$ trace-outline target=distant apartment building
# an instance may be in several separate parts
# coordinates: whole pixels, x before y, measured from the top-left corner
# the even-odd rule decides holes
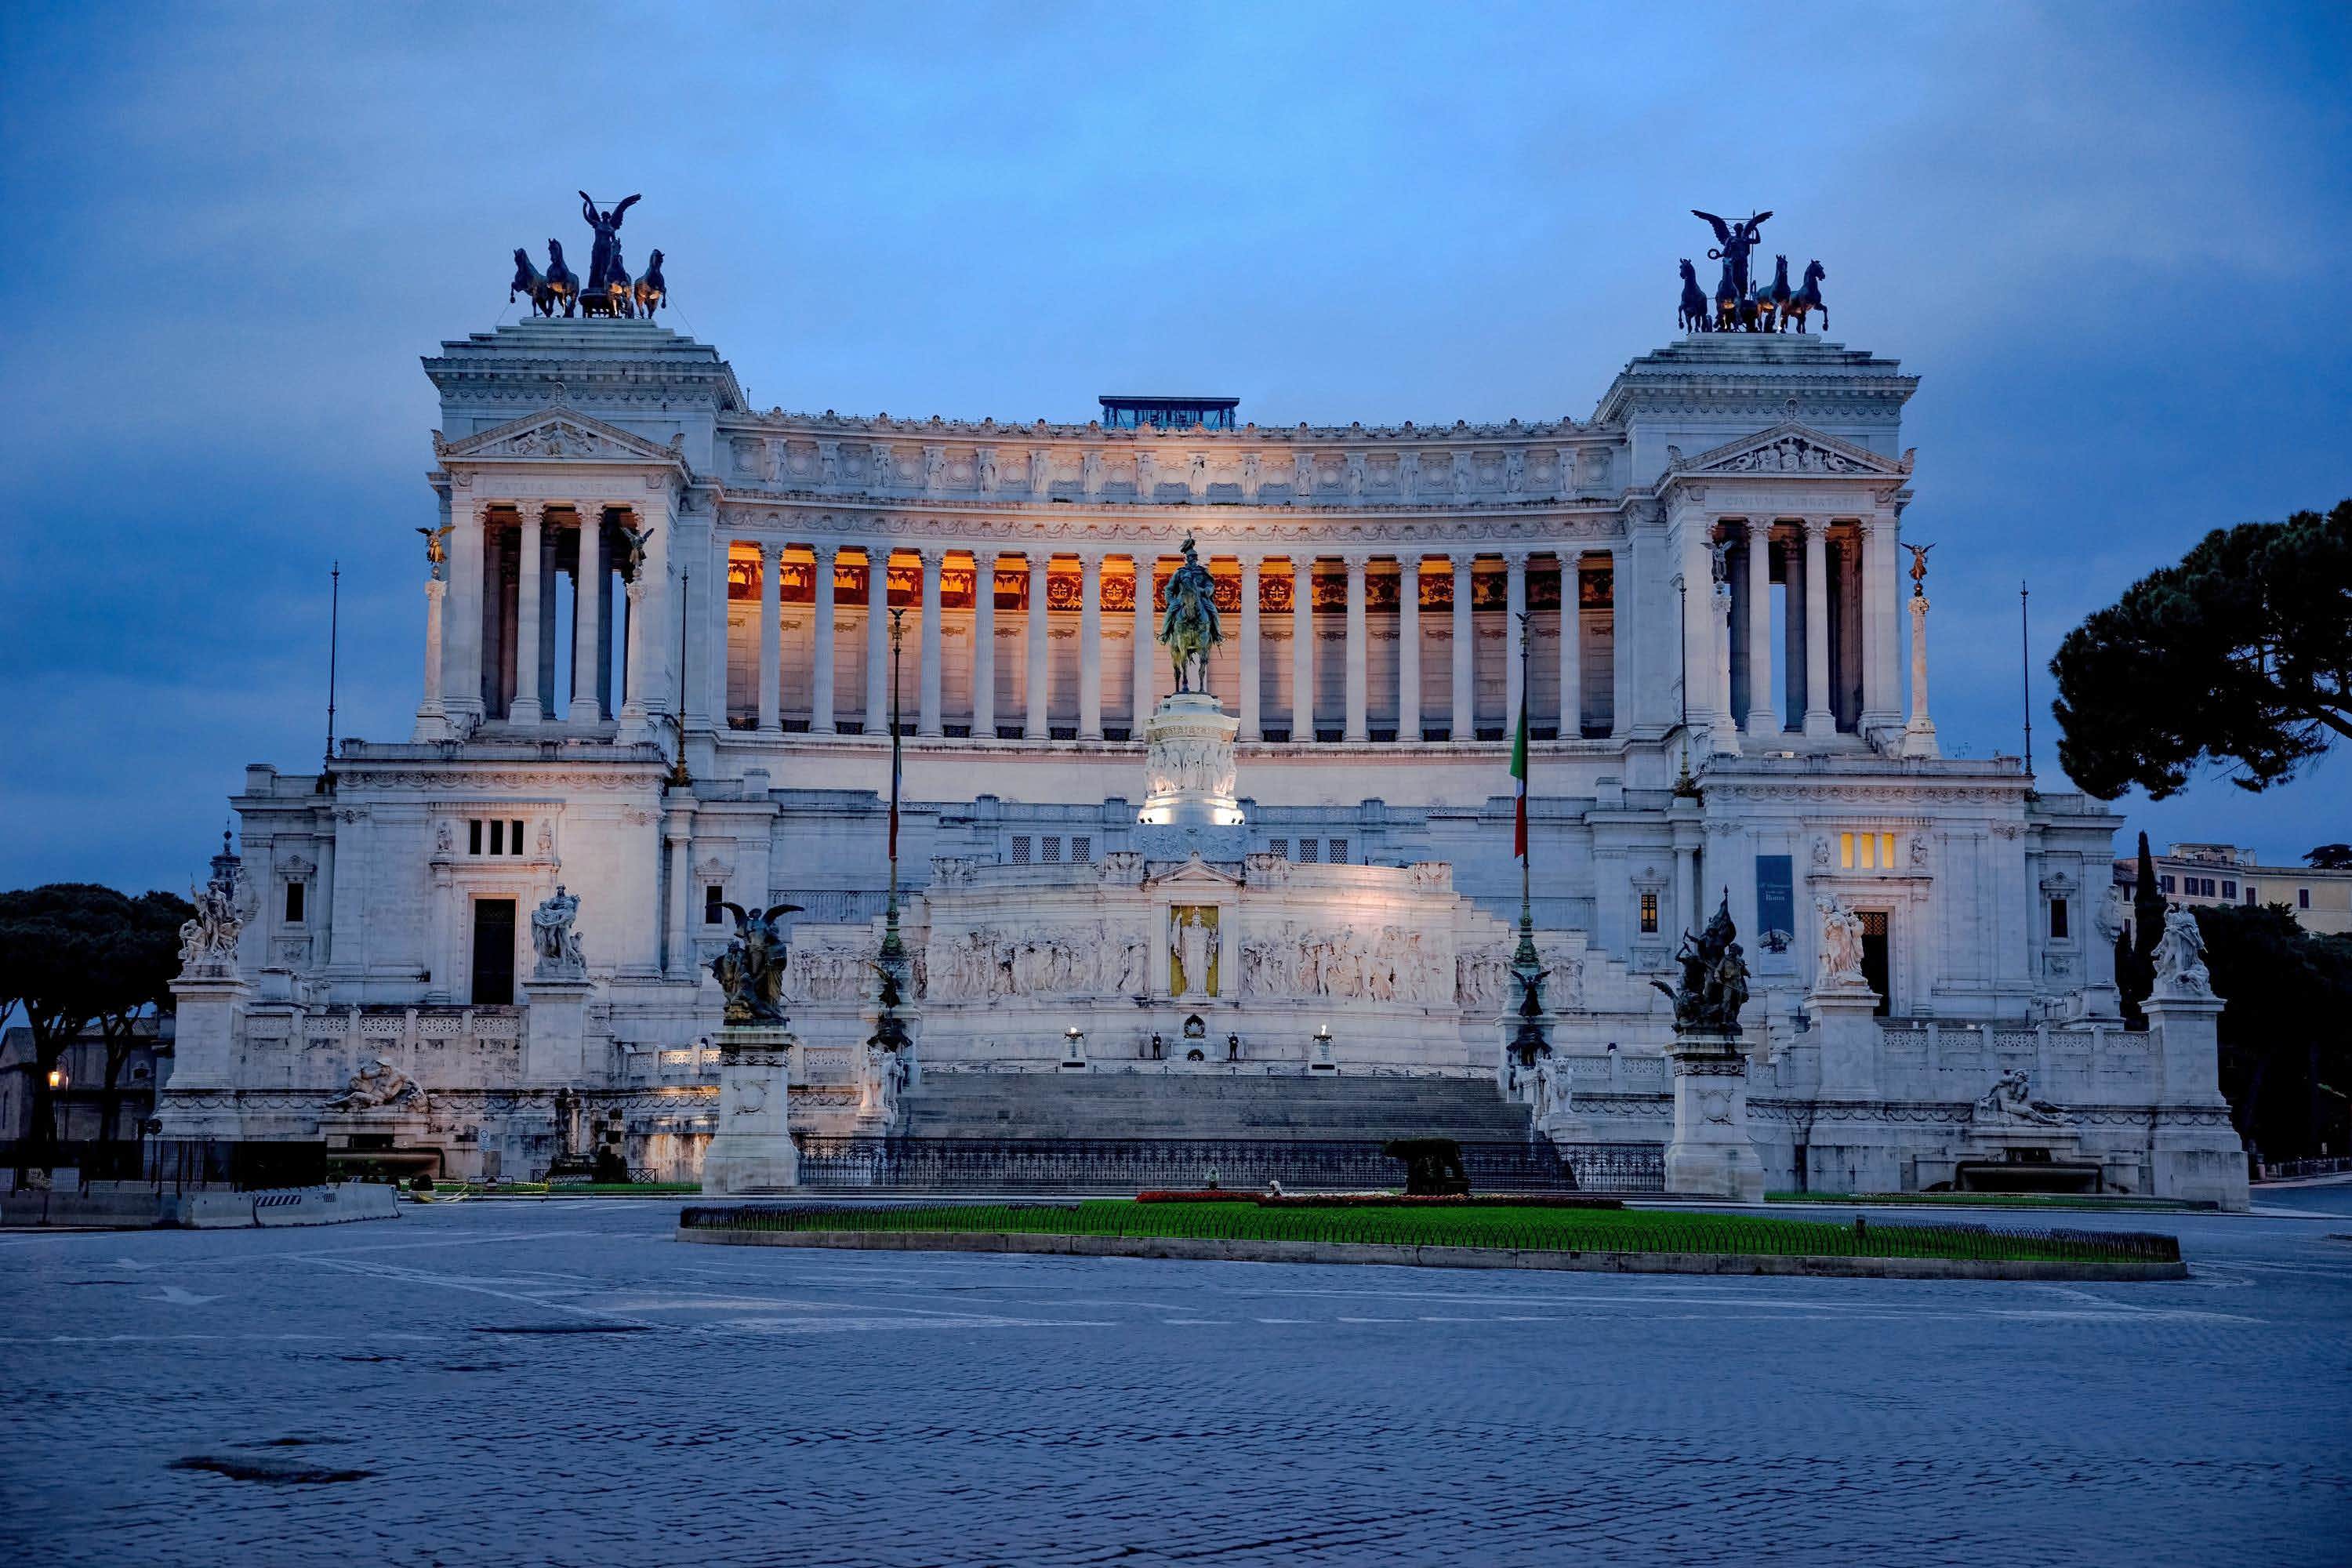
[[[2154,860],[2159,890],[2169,902],[2183,907],[2236,904],[2247,906],[2284,905],[2305,930],[2319,934],[2352,933],[2352,869],[2320,869],[2305,866],[2263,865],[2254,851],[2220,843],[2176,843]],[[2137,858],[2116,859],[2115,879],[2128,898],[2137,894]]]

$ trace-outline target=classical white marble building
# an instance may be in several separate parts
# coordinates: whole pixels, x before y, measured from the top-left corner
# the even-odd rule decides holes
[[[1559,1137],[1639,1142],[1664,1137],[1666,1010],[1647,979],[1669,971],[1677,936],[1726,896],[1757,968],[1747,1019],[1757,1143],[1771,1185],[1877,1190],[1946,1179],[1970,1151],[1970,1109],[2008,1067],[2080,1120],[2083,1156],[2114,1186],[2243,1200],[2210,1054],[2196,1082],[2116,1019],[2105,923],[2115,816],[2081,795],[2038,793],[2017,762],[1939,757],[1896,546],[1913,474],[1900,418],[1916,382],[1893,361],[1808,336],[1695,335],[1626,364],[1586,420],[1470,426],[1115,427],[754,411],[717,351],[643,321],[532,321],[446,343],[424,363],[443,401],[429,473],[447,560],[424,585],[423,695],[409,738],[344,742],[328,780],[254,765],[235,801],[253,905],[235,974],[184,998],[169,1119],[188,1137],[317,1138],[322,1101],[380,1054],[421,1085],[434,1110],[398,1136],[431,1145],[447,1169],[530,1174],[559,1148],[555,1093],[622,1121],[636,1165],[689,1173],[718,1109],[710,1051],[724,903],[795,903],[795,1124],[841,1131],[889,1126],[898,1077],[866,1061],[882,910],[893,659],[886,607],[903,611],[904,888],[920,1076],[982,1069],[1229,1071],[1499,1077]],[[1140,721],[1171,685],[1152,605],[1188,534],[1215,577],[1225,632],[1209,687],[1235,731],[1231,793],[1241,817],[1174,840],[1150,823]],[[1524,696],[1531,721],[1533,907],[1558,1056],[1536,1080],[1500,1065],[1517,893],[1507,734]],[[1864,1075],[1823,1081],[1814,991],[1822,897],[1858,914],[1870,999]],[[585,983],[533,977],[528,916],[560,881],[579,897]]]

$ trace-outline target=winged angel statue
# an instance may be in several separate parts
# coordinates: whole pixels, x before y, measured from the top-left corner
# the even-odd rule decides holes
[[[732,914],[738,930],[726,949],[710,961],[709,967],[725,997],[722,1023],[730,1026],[782,1026],[785,1021],[782,994],[788,958],[782,932],[775,923],[780,916],[802,910],[802,906],[783,902],[761,910],[729,902],[722,905]]]

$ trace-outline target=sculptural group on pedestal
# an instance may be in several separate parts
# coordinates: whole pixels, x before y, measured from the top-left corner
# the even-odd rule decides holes
[[[1819,259],[1809,260],[1799,286],[1790,287],[1786,255],[1776,256],[1774,277],[1768,285],[1752,277],[1749,256],[1760,240],[1760,226],[1773,216],[1769,210],[1735,223],[1694,208],[1694,215],[1711,224],[1718,244],[1706,254],[1724,264],[1712,298],[1700,289],[1693,263],[1685,258],[1679,263],[1683,285],[1677,310],[1677,328],[1692,334],[1720,331],[1785,332],[1792,321],[1801,335],[1811,314],[1820,314],[1826,330],[1827,312],[1819,286],[1827,275]]]
[[[782,915],[799,911],[802,907],[785,902],[757,910],[729,902],[722,905],[733,917],[738,930],[724,950],[709,962],[709,968],[724,996],[723,1024],[731,1026],[782,1026],[786,1021],[782,996],[789,956],[782,932],[774,921]]]
[[[1654,980],[1651,984],[1673,1001],[1676,1034],[1710,1034],[1737,1038],[1741,1033],[1738,1014],[1749,995],[1748,971],[1728,910],[1727,889],[1717,910],[1696,935],[1685,931],[1675,958],[1683,972],[1677,986]]]
[[[519,298],[528,299],[536,316],[573,318],[575,312],[588,316],[651,317],[667,301],[667,287],[662,269],[664,252],[654,248],[644,277],[633,279],[627,270],[617,234],[627,208],[643,198],[635,194],[601,213],[588,194],[583,191],[583,214],[593,236],[590,275],[585,284],[568,268],[560,240],[548,239],[549,267],[543,273],[534,266],[526,248],[518,247],[512,253],[515,268],[509,286],[509,304]]]

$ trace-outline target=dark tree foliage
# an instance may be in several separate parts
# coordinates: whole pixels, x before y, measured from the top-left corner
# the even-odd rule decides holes
[[[2305,853],[2303,858],[2310,868],[2316,869],[2352,869],[2352,844],[2335,843],[2316,847]]]
[[[2340,736],[2352,736],[2352,500],[2326,515],[2301,511],[2281,523],[2251,523],[2210,532],[2178,564],[2149,574],[2066,637],[2050,668],[2058,683],[2059,758],[2069,777],[2095,795],[2112,799],[2136,784],[2158,800],[2180,790],[2200,760],[2235,763],[2232,781],[2253,792],[2287,780]]]
[[[2352,1086],[2352,1034],[2345,1025],[2352,1014],[2352,938],[2306,933],[2284,905],[2200,907],[2195,910],[2215,991],[2226,1004],[2219,1020],[2221,1081],[2239,1131],[2264,1160],[2273,1161],[2346,1152],[2348,1129],[2345,1094]]]
[[[2155,950],[2161,936],[2167,902],[2160,889],[2147,834],[2139,833],[2131,929],[2117,935],[2116,949],[2116,974],[2123,1015],[2128,1023],[2145,1027],[2145,1016],[2140,1007],[2153,987]]]
[[[33,1038],[30,1141],[45,1143],[54,1136],[55,1123],[47,1077],[68,1047],[90,1026],[100,1025],[108,1040],[107,1089],[111,1102],[133,1021],[145,1010],[170,1005],[169,982],[178,968],[178,929],[194,911],[185,900],[156,891],[135,898],[100,885],[62,883],[0,893],[0,1004],[23,1008]]]

